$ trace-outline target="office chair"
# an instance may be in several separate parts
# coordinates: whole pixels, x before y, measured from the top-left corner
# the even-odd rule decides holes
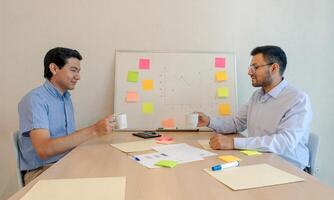
[[[307,168],[307,172],[312,175],[315,175],[315,169],[316,159],[319,149],[319,145],[320,141],[319,140],[319,136],[313,133],[310,133],[309,140],[307,146],[309,148],[310,156],[309,161],[310,165],[311,166]]]
[[[23,177],[19,167],[19,150],[18,141],[19,131],[14,131],[16,132],[11,132],[11,138],[13,146],[14,153],[16,157],[15,159],[16,163],[16,172],[18,184],[21,189],[24,185],[23,184]]]

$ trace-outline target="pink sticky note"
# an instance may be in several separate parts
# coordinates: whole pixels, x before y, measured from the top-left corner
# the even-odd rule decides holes
[[[163,136],[157,139],[156,140],[157,143],[162,144],[169,144],[174,143],[174,139],[171,137]]]
[[[170,118],[168,119],[162,120],[161,123],[164,129],[165,128],[175,128],[175,123],[174,119]]]
[[[126,101],[129,102],[137,102],[138,100],[138,93],[136,92],[127,92],[127,96]]]
[[[139,69],[150,69],[150,59],[145,59],[141,58],[140,60],[139,58]]]
[[[216,57],[215,60],[215,67],[218,68],[225,68],[225,58],[221,57]]]

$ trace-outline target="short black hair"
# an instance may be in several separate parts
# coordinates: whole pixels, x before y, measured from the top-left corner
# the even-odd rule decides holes
[[[80,60],[82,60],[82,56],[80,54],[77,50],[61,47],[57,47],[52,49],[47,52],[44,58],[44,77],[49,80],[51,79],[52,75],[51,71],[50,70],[49,65],[52,63],[56,64],[60,69],[67,63],[67,59],[72,58],[76,58]]]
[[[287,58],[285,53],[280,47],[271,45],[267,45],[265,46],[261,46],[254,48],[251,52],[251,56],[254,56],[260,53],[262,53],[265,60],[269,63],[275,63],[279,64],[280,68],[280,75],[282,76],[286,68],[287,62]]]

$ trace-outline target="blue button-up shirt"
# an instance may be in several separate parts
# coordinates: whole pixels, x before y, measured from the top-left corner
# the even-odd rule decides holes
[[[18,140],[19,150],[19,158],[20,170],[29,170],[37,168],[49,163],[56,162],[66,154],[66,152],[52,157],[42,161],[38,156],[31,142],[30,131],[34,129],[47,129],[50,133],[50,138],[55,138],[69,135],[70,134],[75,131],[75,124],[73,107],[69,92],[62,94],[54,87],[50,81],[46,80],[44,84],[34,89],[22,98],[18,106],[20,133]]]
[[[247,105],[243,106],[235,116],[231,117],[210,117],[210,122],[209,127],[221,133],[243,132],[246,128],[248,132],[248,137],[244,138],[234,138],[234,145],[236,149],[252,149],[267,152],[272,152],[277,154],[289,161],[297,167],[302,169],[309,166],[309,151],[307,147],[310,123],[312,118],[312,112],[308,95],[301,91],[289,85],[287,81],[284,80],[266,94],[263,89],[255,90]]]

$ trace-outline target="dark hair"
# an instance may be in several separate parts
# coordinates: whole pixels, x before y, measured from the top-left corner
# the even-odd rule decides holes
[[[57,47],[52,49],[47,52],[44,58],[44,77],[50,80],[52,76],[52,74],[50,70],[49,65],[52,63],[56,64],[60,69],[67,63],[67,59],[72,58],[76,58],[80,60],[82,60],[82,56],[80,54],[77,50],[61,47]]]
[[[286,68],[287,62],[287,58],[285,53],[280,47],[276,46],[273,46],[268,45],[264,46],[260,46],[255,48],[251,51],[251,55],[254,56],[257,54],[262,53],[265,60],[269,63],[275,63],[279,64],[280,68],[280,75],[282,76]]]

